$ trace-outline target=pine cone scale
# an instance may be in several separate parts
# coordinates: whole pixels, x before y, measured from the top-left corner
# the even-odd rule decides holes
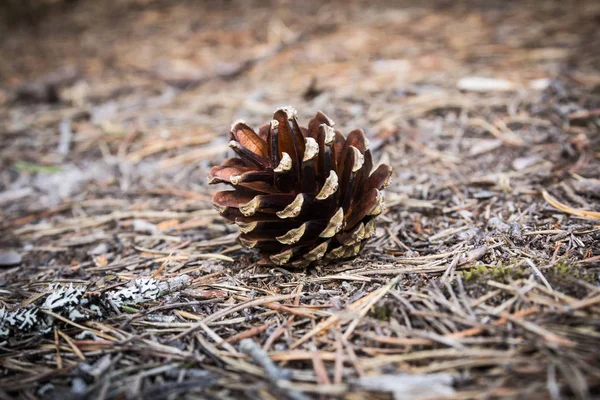
[[[266,141],[259,137],[245,122],[241,121],[237,121],[233,126],[231,130],[232,135],[235,140],[244,147],[250,151],[265,158],[268,158],[269,154],[267,145]]]
[[[288,153],[292,159],[294,165],[298,165],[299,160],[301,160],[304,153],[304,138],[295,116],[295,110],[289,107],[284,107],[276,111],[273,118],[278,122],[279,132],[278,139],[279,151]]]

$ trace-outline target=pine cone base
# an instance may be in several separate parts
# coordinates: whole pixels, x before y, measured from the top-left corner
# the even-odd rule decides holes
[[[225,183],[232,186],[233,190],[216,192],[212,203],[226,220],[237,225],[240,229],[239,242],[245,247],[258,249],[262,256],[261,263],[293,267],[305,267],[312,263],[323,263],[356,256],[375,232],[375,218],[385,210],[382,191],[389,184],[392,171],[390,166],[382,164],[373,171],[373,163],[368,141],[361,129],[351,131],[346,138],[335,129],[333,121],[319,111],[306,128],[299,126],[294,108],[284,107],[275,111],[272,122],[261,127],[257,133],[243,121],[237,121],[232,125],[230,147],[238,155],[211,169],[208,178],[210,184]]]

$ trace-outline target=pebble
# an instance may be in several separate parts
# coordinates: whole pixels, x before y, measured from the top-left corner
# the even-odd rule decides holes
[[[109,250],[109,246],[107,243],[103,242],[99,244],[96,247],[90,251],[89,254],[94,255],[99,255],[107,253]]]
[[[477,199],[488,199],[493,197],[496,196],[496,193],[492,191],[491,191],[483,190],[485,191],[480,191],[476,193],[473,194],[473,197]]]
[[[22,260],[22,256],[18,253],[14,251],[8,251],[4,252],[0,252],[0,267],[10,267],[15,266],[21,264]]]
[[[510,226],[497,217],[491,217],[488,222],[488,226],[499,231],[500,232],[507,232],[510,228]]]
[[[537,155],[531,155],[533,156],[521,157],[516,159],[512,162],[512,166],[515,170],[519,171],[532,166],[540,162],[541,158]]]
[[[133,227],[134,231],[142,233],[154,234],[158,233],[158,229],[155,224],[153,224],[145,220],[139,219],[135,219],[133,222]]]
[[[72,387],[71,389],[73,393],[78,394],[83,394],[85,393],[87,389],[87,385],[83,379],[79,377],[75,377],[72,381]]]
[[[478,92],[498,92],[513,91],[519,88],[515,83],[506,80],[475,76],[469,76],[460,79],[457,84],[458,90]]]
[[[480,234],[480,229],[478,228],[471,228],[473,229],[469,229],[466,231],[461,232],[457,235],[460,240],[468,240],[472,239],[476,237]]]

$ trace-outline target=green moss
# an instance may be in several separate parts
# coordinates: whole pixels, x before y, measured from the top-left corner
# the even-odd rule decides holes
[[[56,166],[50,166],[33,163],[25,161],[18,161],[13,164],[13,169],[18,172],[39,173],[48,174],[52,174],[60,171],[60,167]]]
[[[528,279],[532,274],[537,275],[529,265],[523,263],[519,266],[520,259],[515,259],[508,263],[488,264],[480,264],[468,269],[458,272],[462,279],[465,289],[469,296],[476,298],[490,292],[491,288],[486,281],[491,280],[505,284],[522,279]],[[589,293],[585,285],[577,284],[577,281],[584,281],[597,286],[600,282],[596,274],[577,264],[562,260],[547,268],[538,262],[537,266],[542,266],[541,271],[545,278],[553,289],[575,298],[583,298]],[[495,297],[492,303],[499,304],[511,294],[503,291],[500,295]],[[534,278],[539,282],[539,277]]]
[[[525,279],[535,272],[527,265],[518,265],[517,260],[507,264],[500,262],[497,264],[480,264],[466,270],[458,272],[465,283],[484,282],[491,279],[502,283],[506,283],[512,280]],[[596,277],[585,269],[576,264],[562,260],[554,265],[541,271],[550,282],[562,283],[574,279],[580,279],[592,283],[596,283]]]
[[[531,269],[527,267],[517,265],[517,263],[505,264],[501,262],[497,264],[479,264],[470,269],[459,272],[464,282],[470,282],[490,279],[501,282],[523,278],[531,274]]]
[[[580,265],[561,260],[554,266],[544,271],[544,273],[549,280],[562,280],[569,279],[567,280],[578,279],[594,284],[598,284],[598,279],[595,274],[580,266]]]
[[[380,306],[376,306],[372,308],[370,313],[372,317],[376,319],[381,321],[385,321],[389,320],[390,314],[389,310],[390,311],[387,307]]]
[[[139,310],[133,307],[125,305],[122,305],[121,308],[124,312],[132,314],[138,313],[139,311]]]

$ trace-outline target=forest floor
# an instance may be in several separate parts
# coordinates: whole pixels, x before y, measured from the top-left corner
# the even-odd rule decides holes
[[[588,1],[329,2],[79,0],[67,2],[49,1],[25,16],[11,9],[11,21],[0,29],[0,305],[0,398],[141,398],[274,399],[334,398],[459,399],[484,398],[594,398],[600,393],[600,2]],[[356,259],[300,271],[256,265],[257,255],[236,245],[236,227],[224,223],[210,203],[217,187],[206,185],[207,171],[226,158],[229,124],[241,117],[254,127],[269,121],[275,108],[285,105],[296,107],[301,125],[322,109],[344,134],[357,127],[366,130],[376,160],[393,166],[393,182],[385,191],[387,210],[378,220],[376,235]],[[115,302],[127,292],[139,303]]]

